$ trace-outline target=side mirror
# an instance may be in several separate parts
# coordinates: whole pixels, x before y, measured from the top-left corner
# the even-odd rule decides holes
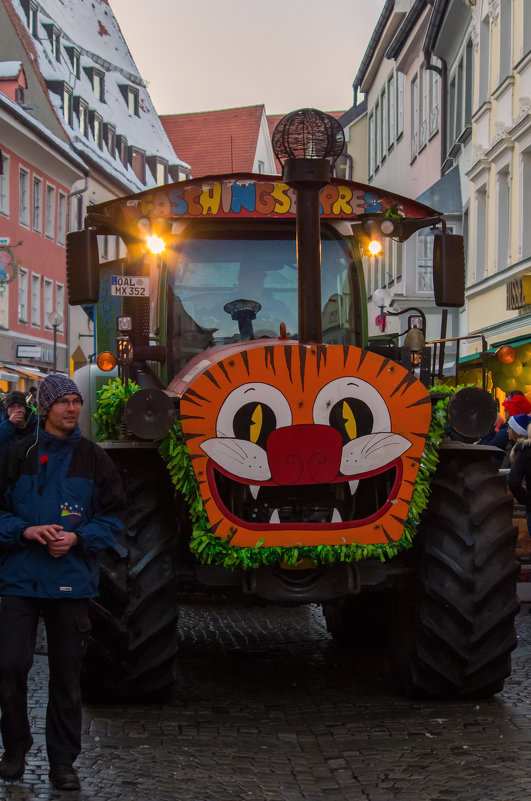
[[[462,307],[465,302],[465,263],[464,238],[460,235],[437,233],[434,236],[433,259],[433,279],[435,304],[440,307]]]
[[[66,250],[66,266],[68,301],[70,305],[92,304],[98,302],[99,296],[99,258],[97,238],[97,232],[93,229],[86,229],[79,231],[67,233]]]

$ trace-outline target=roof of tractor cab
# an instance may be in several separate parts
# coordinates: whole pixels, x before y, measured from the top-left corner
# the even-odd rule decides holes
[[[104,226],[107,222],[112,232],[127,231],[137,233],[139,221],[162,224],[191,219],[296,219],[296,191],[288,186],[279,176],[245,173],[209,176],[170,184],[91,206],[88,215],[89,224]],[[378,187],[340,179],[334,178],[320,191],[321,217],[325,219],[342,219],[354,221],[368,214],[380,214],[394,218],[426,218],[439,216],[438,212],[426,205]]]

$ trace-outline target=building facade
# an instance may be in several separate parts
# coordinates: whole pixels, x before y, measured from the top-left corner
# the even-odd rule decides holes
[[[505,369],[496,382],[504,392],[518,386],[531,391],[531,379],[526,345],[531,339],[531,302],[526,277],[531,275],[531,86],[531,4],[526,0],[478,0],[473,10],[472,40],[476,73],[472,113],[472,151],[467,174],[471,187],[470,209],[469,266],[467,281],[467,325],[470,332],[484,332],[492,351],[506,344],[516,347],[517,365]]]
[[[68,147],[84,166],[76,182],[57,189],[56,202],[65,189],[67,201],[67,230],[80,229],[88,205],[189,176],[189,167],[177,157],[165,133],[107,0],[0,0],[0,51],[4,64],[20,63],[25,77],[12,99],[35,123]],[[61,369],[85,363],[94,351],[91,318],[82,308],[65,306],[64,324],[68,332]],[[100,238],[100,261],[113,261],[123,255],[117,240],[109,236]],[[40,266],[34,264],[32,253],[24,250],[30,240],[28,235],[16,255],[27,274],[40,274]],[[38,199],[39,162],[34,162],[30,171],[37,181],[30,180],[28,202],[30,209],[35,205],[34,188]],[[20,287],[18,278],[9,286],[9,304],[16,304]],[[65,263],[63,246],[57,268],[64,286]],[[35,363],[45,371],[52,368],[52,363],[42,360]],[[19,203],[16,184],[11,202]],[[13,68],[3,67],[3,73]]]

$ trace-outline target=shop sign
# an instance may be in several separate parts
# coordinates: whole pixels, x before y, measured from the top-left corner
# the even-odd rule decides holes
[[[16,354],[16,358],[29,358],[42,359],[42,347],[38,346],[28,345],[17,345]]]
[[[506,286],[506,310],[516,310],[531,304],[531,275],[526,275],[509,281]]]

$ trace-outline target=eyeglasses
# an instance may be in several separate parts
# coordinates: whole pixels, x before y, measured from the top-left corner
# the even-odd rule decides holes
[[[53,405],[60,407],[65,408],[69,407],[71,405],[76,408],[81,407],[83,402],[79,397],[72,399],[67,399],[65,398],[57,400]]]

